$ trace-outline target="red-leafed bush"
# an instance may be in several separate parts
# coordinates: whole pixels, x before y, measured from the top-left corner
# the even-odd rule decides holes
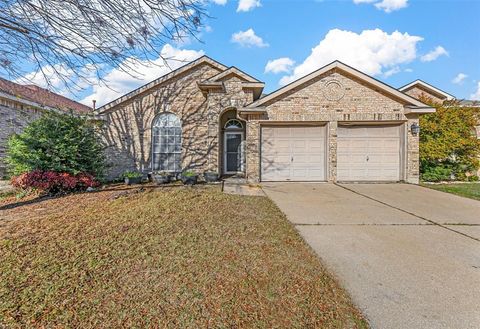
[[[75,175],[68,173],[62,173],[51,171],[44,171],[37,170],[12,177],[11,182],[13,186],[25,190],[35,189],[50,194],[58,194],[88,189],[88,187],[97,187],[99,184],[92,175],[86,173],[82,173]]]

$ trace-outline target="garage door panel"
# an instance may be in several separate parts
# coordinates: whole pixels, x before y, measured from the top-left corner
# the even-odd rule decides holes
[[[366,127],[339,127],[337,133],[338,138],[337,149],[337,179],[341,181],[398,181],[400,177],[400,126],[377,127],[373,126]]]
[[[261,172],[263,181],[321,181],[325,180],[325,167],[326,149],[325,145],[326,137],[326,130],[325,126],[315,126],[313,127],[262,127],[262,151]],[[263,134],[267,131],[267,135]]]

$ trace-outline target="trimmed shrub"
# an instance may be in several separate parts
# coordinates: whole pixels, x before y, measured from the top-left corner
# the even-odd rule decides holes
[[[81,173],[74,175],[64,172],[62,173],[50,171],[45,171],[35,170],[35,171],[24,173],[20,175],[12,177],[11,182],[14,187],[24,190],[35,190],[52,195],[84,190],[90,187],[97,187],[99,184],[92,175],[85,173]]]

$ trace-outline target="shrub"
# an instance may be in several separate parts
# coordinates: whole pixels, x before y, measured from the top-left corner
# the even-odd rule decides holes
[[[143,176],[142,173],[131,171],[125,171],[121,176],[122,179],[127,178],[139,178]]]
[[[452,169],[448,167],[439,166],[435,166],[433,167],[429,167],[423,170],[425,171],[421,174],[421,177],[423,181],[434,182],[447,181],[451,180]]]
[[[182,176],[187,177],[194,177],[198,175],[195,172],[191,171],[186,171],[182,173]]]
[[[36,171],[64,173],[68,173],[75,176],[80,173],[87,173],[98,178],[102,177],[104,169],[104,162],[103,149],[96,133],[94,125],[88,119],[75,116],[71,114],[62,114],[50,112],[28,125],[21,134],[11,136],[8,142],[6,160],[9,172],[13,175],[19,175],[27,172]]]
[[[420,116],[420,123],[421,128],[420,135],[420,169],[423,180],[429,180],[436,181],[440,178],[450,177],[452,175],[458,180],[467,180],[466,172],[475,172],[479,167],[480,142],[475,133],[475,127],[478,123],[480,119],[480,112],[478,108],[461,107],[457,102],[451,102],[444,105],[433,104],[436,108],[436,113]],[[422,100],[428,103],[427,99]]]
[[[12,177],[11,182],[14,187],[19,188],[26,191],[31,190],[37,190],[49,194],[59,194],[87,189],[89,187],[97,187],[99,184],[92,175],[85,173],[81,173],[74,175],[64,172],[62,173],[50,171],[44,171],[36,170]]]

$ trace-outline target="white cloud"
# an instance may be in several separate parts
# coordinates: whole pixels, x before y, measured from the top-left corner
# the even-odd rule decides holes
[[[401,72],[401,71],[400,67],[396,66],[384,72],[383,76],[387,78],[389,77],[400,72]]]
[[[386,13],[390,13],[397,10],[404,8],[408,6],[408,0],[384,0],[380,2],[375,4],[375,8],[385,11]]]
[[[244,47],[253,47],[251,46],[260,47],[269,47],[268,43],[265,43],[262,38],[256,35],[254,30],[251,28],[245,31],[240,31],[236,33],[233,34],[231,40],[232,42],[237,43]]]
[[[477,87],[477,88],[476,92],[470,95],[470,99],[472,100],[476,100],[480,101],[480,82],[478,82]]]
[[[296,67],[291,75],[285,76],[280,80],[280,84],[284,85],[312,72],[317,69],[335,60],[339,60],[358,69],[367,74],[374,75],[384,74],[384,70],[390,70],[401,64],[408,63],[417,58],[416,49],[416,44],[424,38],[417,36],[412,36],[407,33],[403,33],[396,31],[390,34],[379,29],[371,30],[365,30],[358,34],[354,32],[336,29],[328,31],[325,37],[312,51],[305,61]]]
[[[377,0],[354,0],[352,1],[356,4],[371,4],[376,3],[374,4],[377,9],[385,11],[386,13],[390,13],[397,10],[404,8],[408,6],[408,0],[381,0],[383,1]]]
[[[447,51],[441,46],[437,46],[435,49],[422,56],[421,59],[422,62],[428,62],[436,60],[439,57],[443,55],[447,56],[449,55]]]
[[[463,73],[459,73],[452,81],[452,83],[457,84],[462,84],[464,80],[469,76]]]
[[[413,69],[409,68],[406,68],[404,71],[404,72],[411,73],[413,72]]]
[[[260,0],[239,0],[237,11],[238,12],[247,12],[254,9],[254,8],[262,6],[261,5]]]
[[[21,84],[33,84],[48,89],[53,90],[54,92],[69,98],[74,98],[76,94],[88,88],[95,79],[95,71],[92,65],[85,66],[82,70],[75,72],[72,69],[65,67],[61,64],[57,64],[53,66],[48,65],[43,67],[38,71],[29,73],[14,81]]]
[[[212,2],[218,5],[225,5],[227,2],[227,0],[211,0]]]
[[[280,58],[273,60],[269,60],[265,68],[265,73],[269,73],[270,72],[276,74],[282,72],[286,72],[286,73],[290,72],[291,69],[295,63],[293,60],[287,57],[282,57],[284,58]]]
[[[158,78],[187,63],[196,59],[204,54],[203,51],[187,50],[179,49],[167,44],[162,49],[161,55],[168,60],[166,66],[162,57],[152,61],[154,63],[145,62],[140,65],[135,66],[136,73],[134,77],[119,69],[112,69],[105,77],[106,83],[97,80],[93,87],[93,93],[82,100],[80,102],[90,106],[93,100],[97,100],[97,106],[101,106],[121,96],[126,93],[135,89],[146,83]]]

